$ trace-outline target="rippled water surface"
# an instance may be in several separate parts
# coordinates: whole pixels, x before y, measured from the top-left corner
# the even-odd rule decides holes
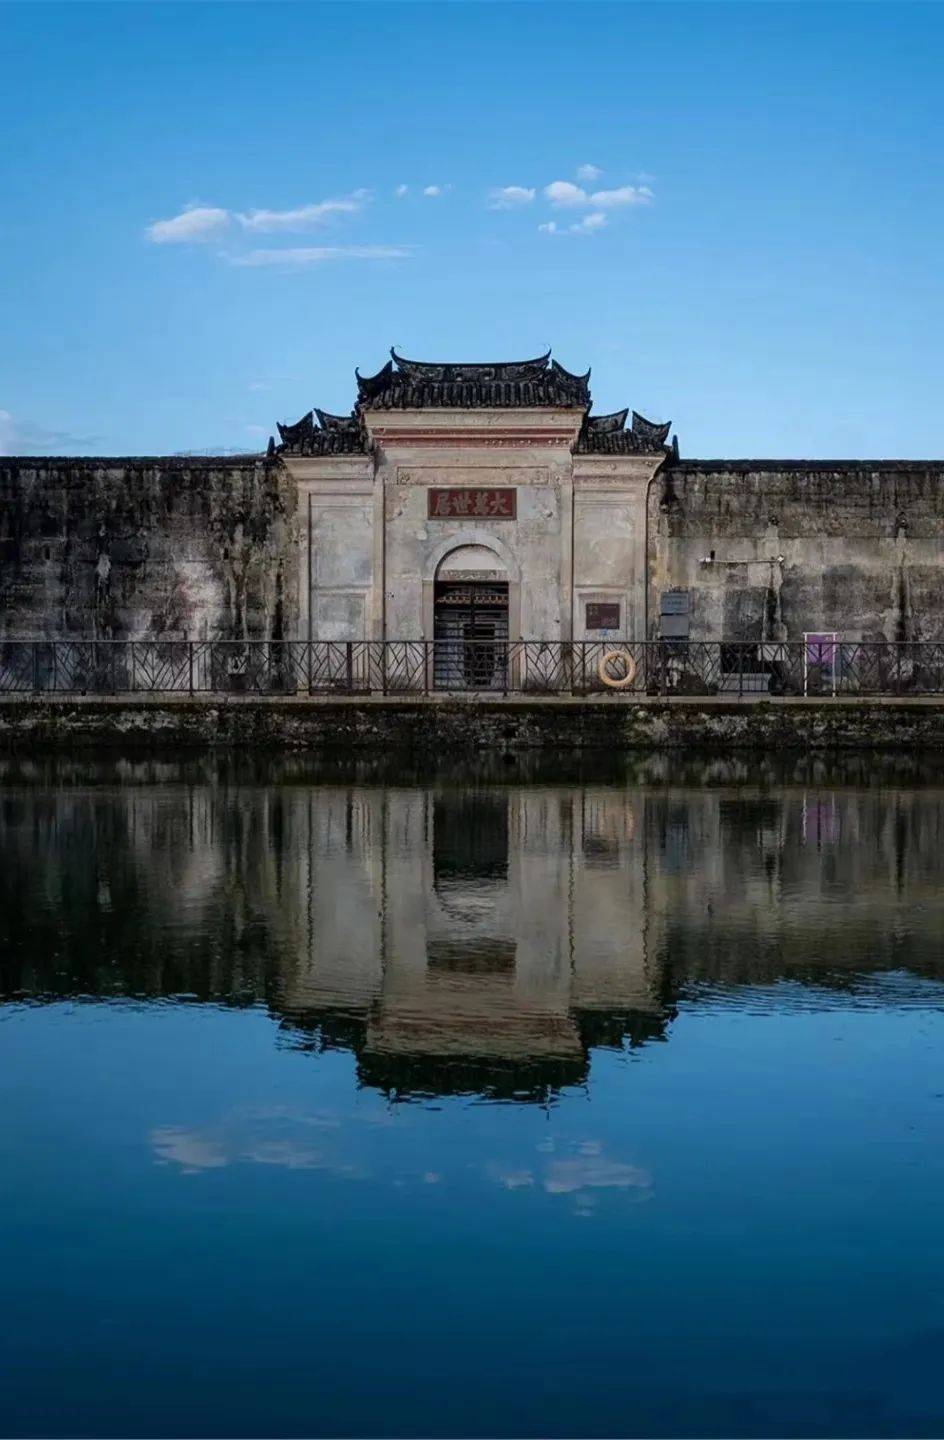
[[[0,776],[0,1433],[8,1436],[941,1435],[944,1281],[944,772],[923,763],[770,764],[653,760],[590,770],[548,761],[417,772],[226,761],[5,762]]]

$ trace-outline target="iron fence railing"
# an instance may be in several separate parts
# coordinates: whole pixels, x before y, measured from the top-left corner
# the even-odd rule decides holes
[[[733,695],[944,695],[944,642],[892,643],[829,640],[747,643],[721,641],[502,641],[482,640],[294,641],[57,639],[53,640],[0,640],[0,694],[357,694],[492,693],[728,696]]]

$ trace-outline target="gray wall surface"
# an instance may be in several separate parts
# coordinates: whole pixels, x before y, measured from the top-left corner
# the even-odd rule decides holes
[[[102,638],[192,637],[197,638],[278,638],[294,634],[297,587],[297,545],[294,486],[281,468],[254,458],[93,459],[43,458],[0,461],[0,637],[37,638],[75,635]]]
[[[650,636],[658,633],[661,593],[675,587],[690,590],[691,638],[742,641],[800,639],[804,631],[836,631],[850,640],[914,641],[944,639],[944,463],[892,462],[689,461],[663,470],[650,488],[648,523],[649,532]]]
[[[576,529],[570,541],[570,453],[563,451],[548,484],[519,487],[519,521],[490,527],[512,550],[521,575],[521,635],[545,640],[561,634],[568,608],[562,556],[573,542],[578,624],[585,598],[623,597],[634,638],[659,635],[661,594],[675,588],[689,590],[691,638],[742,641],[797,639],[806,631],[835,630],[851,640],[944,640],[944,462],[693,461],[670,464],[648,485],[628,475],[611,479],[612,495],[577,495]],[[172,457],[149,459],[22,458],[0,461],[0,638],[97,637],[291,638],[300,632],[298,483],[277,459]],[[456,544],[468,543],[467,525],[426,521],[423,487],[390,483],[387,544],[388,636],[413,639],[423,634],[423,585],[430,546],[454,531]],[[343,556],[343,525],[317,531],[335,554],[313,556],[315,582],[327,586],[361,586],[351,639],[371,633],[367,619],[372,595],[372,481],[366,476],[350,499],[359,505],[357,555]],[[607,525],[588,528],[582,507],[593,501]],[[517,451],[506,461],[519,467],[532,459]]]

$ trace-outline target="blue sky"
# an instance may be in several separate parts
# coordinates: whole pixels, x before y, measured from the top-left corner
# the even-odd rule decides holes
[[[550,347],[569,369],[590,367],[597,411],[631,405],[653,418],[674,420],[684,456],[944,456],[942,247],[944,140],[940,76],[944,11],[939,5],[537,4],[6,4],[0,12],[5,58],[0,108],[0,295],[5,330],[0,376],[0,448],[8,453],[123,454],[261,448],[277,419],[295,419],[312,406],[345,412],[354,401],[353,368],[377,370],[393,343],[407,356],[436,359],[524,358]]]

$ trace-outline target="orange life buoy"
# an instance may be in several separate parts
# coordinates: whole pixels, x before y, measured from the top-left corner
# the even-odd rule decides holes
[[[602,683],[612,689],[621,690],[631,686],[636,676],[637,670],[636,662],[633,657],[628,651],[621,649],[612,649],[605,652],[601,658],[598,668],[598,676]],[[608,668],[611,661],[621,662],[625,667],[625,675],[621,678],[614,678],[609,672]]]

